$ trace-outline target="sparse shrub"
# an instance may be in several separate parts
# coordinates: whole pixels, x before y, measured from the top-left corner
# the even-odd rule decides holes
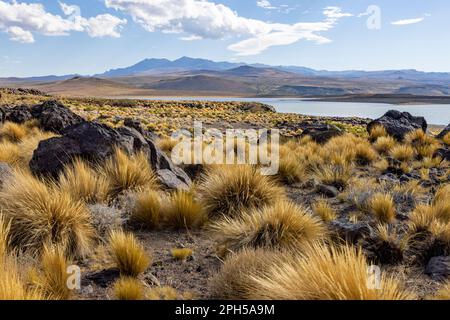
[[[147,157],[144,153],[140,153],[132,155],[128,155],[123,151],[119,149],[116,149],[114,156],[106,160],[103,169],[104,174],[108,181],[110,188],[110,195],[114,196],[125,190],[136,190],[140,188],[157,189],[158,185],[157,178],[148,161]]]
[[[205,217],[204,210],[201,203],[196,200],[192,192],[182,190],[178,190],[170,196],[167,204],[164,208],[163,213],[164,224],[169,227],[179,229],[197,227],[202,225],[205,221]]]
[[[237,251],[243,248],[295,249],[301,248],[304,245],[324,238],[326,233],[326,229],[320,220],[312,216],[301,207],[290,202],[283,201],[260,209],[254,209],[246,213],[241,214],[240,218],[234,218],[226,217],[212,224],[210,227],[218,243],[226,249],[232,251]]]
[[[10,239],[12,245],[16,246],[23,250],[40,251],[44,244],[62,245],[70,255],[79,256],[86,254],[89,250],[94,232],[91,223],[91,217],[86,207],[80,202],[74,201],[69,194],[58,191],[52,183],[48,185],[30,174],[20,171],[15,171],[12,177],[0,192],[0,206],[5,216],[11,223]]]
[[[153,190],[147,190],[139,192],[136,196],[134,207],[133,206],[131,217],[131,222],[139,225],[151,230],[157,228],[161,223],[162,214],[161,210],[162,210],[161,198],[158,192]]]
[[[144,300],[145,296],[145,292],[144,287],[140,281],[134,278],[128,277],[122,277],[114,283],[113,291],[114,289],[114,295],[117,300],[132,300],[130,301]]]
[[[19,142],[27,135],[27,131],[26,127],[20,124],[9,122],[5,122],[0,128],[0,138],[5,139],[12,142]]]
[[[113,230],[110,234],[109,244],[112,256],[122,275],[125,276],[136,277],[147,269],[150,264],[151,260],[143,247],[131,233],[126,233],[121,230]]]
[[[348,246],[339,247],[314,244],[305,253],[298,256],[293,256],[291,260],[273,264],[267,274],[259,275],[255,274],[253,278],[257,284],[250,297],[252,299],[289,300],[404,300],[416,298],[413,294],[403,289],[401,283],[392,277],[382,275],[379,289],[368,286],[368,265],[361,251]]]
[[[325,222],[329,222],[334,220],[338,217],[336,212],[325,199],[320,199],[313,204],[312,208],[314,213],[318,216]]]
[[[405,137],[405,141],[414,148],[416,152],[420,158],[429,157],[433,157],[434,153],[439,147],[439,142],[435,138],[431,136],[426,134],[423,130],[419,129],[408,133]]]
[[[393,222],[396,216],[396,212],[394,203],[392,195],[383,193],[376,193],[370,198],[369,205],[370,211],[380,222],[389,223]]]
[[[388,137],[388,134],[384,126],[380,125],[377,125],[372,127],[369,133],[370,138],[372,141],[376,141],[378,139],[382,137]]]
[[[97,232],[98,236],[102,238],[103,236],[108,234],[110,231],[120,229],[124,223],[124,219],[120,210],[115,207],[111,207],[104,204],[93,204],[88,207],[91,214],[92,220],[92,224]]]
[[[41,258],[41,269],[34,284],[36,285],[38,289],[51,299],[58,300],[66,300],[70,298],[71,292],[67,284],[68,277],[67,268],[69,264],[65,256],[64,249],[57,246],[45,246]]]
[[[377,153],[372,147],[370,144],[362,143],[360,143],[356,145],[355,150],[355,154],[356,162],[361,165],[368,165],[372,163],[378,158],[378,154]]]
[[[238,214],[243,210],[273,204],[278,201],[285,198],[285,194],[284,190],[268,177],[261,175],[257,168],[252,166],[221,166],[211,169],[204,178],[198,189],[200,198],[209,217],[215,217],[223,215],[228,216],[234,216]]]
[[[171,250],[171,255],[172,253],[173,258],[179,261],[185,261],[190,257],[192,256],[193,252],[193,250],[188,248],[175,248]]]
[[[63,172],[59,175],[59,186],[62,191],[71,195],[76,200],[80,200],[89,203],[102,202],[106,200],[108,193],[110,187],[106,178],[100,175],[81,159],[76,159],[72,164],[65,167]]]
[[[248,300],[255,289],[256,284],[252,277],[254,275],[259,275],[266,274],[272,263],[281,261],[282,257],[282,253],[274,250],[261,249],[244,249],[237,253],[231,255],[226,259],[219,272],[212,279],[211,284],[212,294],[213,298],[231,300]]]
[[[407,162],[411,161],[414,157],[415,153],[414,149],[411,146],[402,144],[404,145],[397,145],[392,148],[390,152],[390,154],[394,159],[399,161],[402,162]]]
[[[387,137],[379,137],[374,144],[374,148],[381,154],[387,154],[395,147],[397,143],[394,138],[393,138],[389,136],[385,136]]]
[[[341,191],[345,189],[352,175],[352,166],[349,164],[334,165],[332,164],[327,164],[314,168],[314,174],[315,178],[321,183],[327,185],[335,186],[339,190]]]

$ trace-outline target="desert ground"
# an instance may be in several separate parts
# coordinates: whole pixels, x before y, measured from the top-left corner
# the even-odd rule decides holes
[[[390,112],[378,120],[351,118],[316,117],[276,113],[270,106],[254,103],[240,103],[148,101],[53,96],[34,89],[0,89],[0,300],[7,300],[176,300],[208,299],[331,300],[450,300],[450,128],[429,128],[424,119],[400,112]],[[281,132],[279,171],[275,176],[262,175],[257,165],[174,165],[170,156],[176,142],[169,136],[176,130],[192,131],[193,121],[201,121],[205,127],[221,130],[275,128]]]

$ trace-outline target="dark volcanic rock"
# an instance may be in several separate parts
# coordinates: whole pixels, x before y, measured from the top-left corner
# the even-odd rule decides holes
[[[85,121],[82,118],[74,113],[68,108],[61,104],[56,101],[48,101],[42,104],[34,106],[31,110],[33,117],[39,120],[41,128],[44,130],[62,134],[65,129],[73,125],[78,124]]]
[[[445,134],[446,136],[449,132],[450,134],[450,124],[442,130],[437,137],[437,138],[441,139],[445,137]]]
[[[370,233],[370,229],[368,225],[362,222],[356,223],[351,222],[346,220],[339,219],[330,222],[330,228],[333,233],[339,238],[343,239],[350,243],[356,243],[360,239],[366,235]]]
[[[336,187],[327,185],[319,184],[316,188],[317,192],[323,195],[331,198],[336,197],[339,195],[339,191]]]
[[[302,134],[303,136],[307,135],[311,137],[315,142],[320,143],[325,143],[332,138],[336,136],[342,135],[344,133],[341,129],[336,126],[327,124],[310,124],[306,126],[305,126]]]
[[[441,148],[436,151],[435,156],[439,156],[440,157],[444,160],[450,161],[450,149],[448,148]]]
[[[148,139],[156,141],[157,138],[158,140],[158,136],[152,132],[149,131],[144,129],[139,121],[131,118],[126,118],[124,121],[124,126],[127,127],[135,129],[137,131],[147,139]]]
[[[103,288],[107,288],[120,277],[120,273],[119,269],[113,268],[111,269],[105,269],[100,271],[88,273],[85,277],[84,280],[86,286],[86,282],[92,282],[97,285]]]
[[[439,257],[435,257],[431,258],[427,265],[425,270],[425,274],[429,275],[431,277],[436,280],[443,280],[449,276],[450,276],[450,256],[437,256]]]
[[[244,111],[255,112],[276,112],[276,110],[273,106],[265,104],[253,102],[249,102],[245,103],[242,103],[242,108]]]
[[[388,134],[399,140],[403,140],[404,136],[408,133],[415,130],[420,129],[426,132],[428,126],[425,118],[421,117],[413,117],[410,113],[406,112],[401,112],[394,110],[392,110],[387,112],[384,116],[369,123],[366,129],[370,132],[373,127],[379,125],[383,126],[387,130]]]
[[[20,124],[32,119],[33,119],[32,113],[31,113],[30,109],[26,106],[18,106],[4,110],[5,113],[4,117],[4,121],[8,121]]]

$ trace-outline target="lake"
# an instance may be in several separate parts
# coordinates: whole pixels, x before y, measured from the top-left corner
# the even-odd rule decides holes
[[[294,113],[315,116],[352,117],[370,118],[374,119],[378,118],[390,110],[408,111],[415,116],[424,116],[429,124],[442,125],[446,125],[450,123],[450,105],[396,105],[372,103],[344,102],[331,102],[307,101],[303,99],[291,98],[220,98],[198,97],[152,97],[150,98],[143,98],[149,100],[178,100],[176,101],[190,100],[228,102],[228,101],[257,102],[265,103],[274,106],[278,112],[285,113]]]

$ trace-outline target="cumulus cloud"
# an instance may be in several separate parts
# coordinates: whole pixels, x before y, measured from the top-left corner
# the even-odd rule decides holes
[[[11,40],[26,43],[34,43],[34,38],[33,34],[39,34],[47,36],[65,36],[74,31],[87,33],[92,37],[116,37],[120,36],[120,30],[127,21],[108,14],[101,15],[87,19],[81,16],[79,7],[60,3],[61,10],[67,18],[47,12],[42,4],[36,3],[29,3],[13,1],[12,2],[0,1],[0,30],[9,34]]]
[[[259,0],[261,1],[257,1],[257,6],[262,8],[270,10],[276,9],[278,8],[274,6],[267,0]]]
[[[392,25],[401,26],[414,24],[422,22],[425,18],[424,17],[420,17],[420,18],[407,19],[395,21],[391,23]]]
[[[308,23],[285,24],[277,23],[270,23],[263,21],[239,16],[237,12],[222,4],[218,4],[204,0],[104,0],[107,7],[129,14],[134,21],[150,32],[159,31],[167,33],[180,33],[186,35],[181,38],[186,40],[207,39],[223,39],[237,37],[245,37],[246,39],[231,45],[227,48],[239,55],[253,55],[258,54],[273,46],[291,44],[301,40],[311,41],[320,44],[332,41],[319,34],[334,27],[338,20],[352,15],[342,11],[339,7],[328,7],[323,10],[324,17],[323,21]],[[260,5],[270,5],[270,2],[261,0]]]

